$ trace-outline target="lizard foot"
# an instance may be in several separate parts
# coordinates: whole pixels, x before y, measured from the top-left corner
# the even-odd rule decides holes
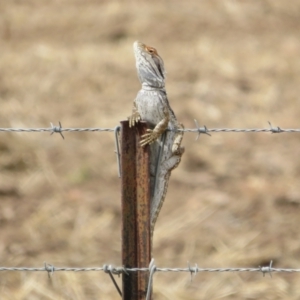
[[[175,138],[172,149],[172,153],[175,155],[180,155],[180,156],[184,153],[185,149],[184,147],[181,147],[181,143],[183,138],[183,132],[181,131],[182,132],[178,132],[176,137]],[[184,129],[184,128],[183,124],[180,123],[178,127],[180,129]]]
[[[151,144],[157,140],[160,135],[160,134],[153,130],[149,129],[147,129],[147,133],[143,135],[142,136],[142,140],[140,141],[140,145],[143,147],[147,145],[148,143],[149,145]]]
[[[129,126],[130,128],[135,126],[135,124],[139,122],[141,120],[141,116],[140,115],[137,111],[135,112],[129,117],[128,118],[129,122]]]

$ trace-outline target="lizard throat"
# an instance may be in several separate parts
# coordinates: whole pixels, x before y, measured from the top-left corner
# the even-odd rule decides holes
[[[152,86],[148,84],[144,83],[142,85],[142,89],[146,91],[161,91],[165,92],[166,91],[164,86],[159,87],[155,86]]]

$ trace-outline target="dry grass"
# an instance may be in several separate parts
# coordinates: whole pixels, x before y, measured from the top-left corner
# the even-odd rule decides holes
[[[0,1],[0,71],[1,127],[45,127],[60,120],[65,127],[112,127],[130,114],[132,102],[139,88],[132,50],[132,41],[139,39],[158,48],[168,71],[167,89],[171,103],[179,119],[187,127],[193,127],[193,118],[210,127],[265,127],[269,121],[284,128],[299,127],[300,21],[300,1],[218,1],[214,0],[196,1],[77,1]],[[203,135],[197,143],[193,134],[186,134],[184,140],[186,151],[182,163],[172,176],[166,201],[156,226],[154,252],[157,266],[184,267],[188,261],[204,267],[255,266],[266,264],[272,258],[276,267],[299,268],[300,254],[299,234],[300,188],[299,136],[295,134],[215,134],[210,138]],[[1,225],[0,266],[42,266],[44,261],[59,266],[100,266],[106,263],[121,265],[120,240],[120,182],[117,175],[113,135],[109,133],[69,133],[63,141],[59,135],[37,134],[0,134],[0,219]],[[198,274],[191,284],[189,274],[155,274],[154,291],[156,299],[300,299],[299,274],[275,274],[272,280],[259,274]],[[1,274],[1,299],[116,299],[118,295],[107,275],[100,273],[55,273],[50,283],[46,274],[5,272]]]

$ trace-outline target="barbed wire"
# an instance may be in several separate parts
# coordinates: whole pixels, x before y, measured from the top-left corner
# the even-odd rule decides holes
[[[200,134],[208,134],[212,132],[221,133],[255,133],[267,132],[274,133],[300,133],[300,128],[290,129],[283,129],[279,126],[273,127],[269,121],[270,128],[210,128],[210,129],[205,126],[201,127],[199,126],[197,121],[195,119],[194,121],[196,125],[196,128],[175,129],[168,129],[169,131],[182,132],[198,133],[198,138]],[[60,133],[63,138],[62,132],[114,132],[121,127],[117,126],[114,128],[64,128],[61,126],[61,122],[59,122],[59,126],[55,126],[51,123],[51,127],[47,128],[0,128],[0,132],[50,132],[51,134],[56,133]]]
[[[55,272],[86,272],[93,271],[97,272],[101,271],[106,272],[110,271],[113,274],[118,275],[123,274],[127,274],[131,272],[149,272],[154,265],[155,269],[155,272],[186,272],[190,273],[195,274],[203,272],[259,272],[264,274],[269,273],[299,273],[300,269],[280,268],[272,268],[272,260],[268,266],[261,266],[254,268],[235,268],[231,267],[223,268],[204,268],[198,267],[197,263],[193,268],[188,262],[188,267],[184,268],[166,268],[156,267],[154,264],[154,260],[152,260],[152,264],[150,267],[140,268],[136,268],[114,267],[114,266],[105,264],[101,267],[56,267],[53,265],[45,262],[43,267],[6,267],[0,266],[0,271],[16,271],[20,272],[24,271],[29,272],[47,272],[52,274]]]
[[[255,272],[262,273],[263,277],[268,273],[272,278],[272,273],[300,273],[300,269],[280,268],[272,268],[273,260],[270,261],[269,265],[265,266],[259,266],[255,268],[234,268],[230,267],[224,268],[204,268],[198,267],[197,263],[193,268],[188,262],[188,267],[184,268],[162,268],[155,266],[153,258],[148,266],[150,267],[144,268],[136,268],[114,267],[114,266],[105,264],[101,267],[55,267],[54,265],[44,262],[44,266],[39,268],[35,267],[0,267],[0,271],[29,272],[48,272],[49,279],[55,272],[101,272],[108,273],[119,294],[122,295],[121,290],[118,285],[113,276],[114,275],[119,275],[123,274],[127,275],[132,272],[149,272],[149,279],[148,284],[147,295],[146,299],[150,299],[150,292],[152,288],[153,277],[155,272],[181,272],[190,273],[191,282],[197,273],[210,272],[208,273],[217,272],[223,273],[226,272]]]
[[[142,268],[136,268],[114,267],[113,265],[109,265],[105,264],[101,267],[55,267],[54,265],[44,262],[44,266],[39,268],[37,267],[0,267],[0,271],[27,272],[47,272],[49,278],[56,272],[103,272],[109,274],[109,275],[119,294],[122,295],[121,290],[118,285],[113,276],[114,275],[120,276],[121,274],[128,275],[132,272],[149,272],[149,277],[147,293],[146,300],[150,298],[150,292],[152,288],[153,278],[155,272],[181,272],[190,273],[191,282],[197,273],[210,272],[208,273],[217,272],[223,273],[228,272],[252,272],[262,273],[265,278],[265,274],[269,274],[272,279],[272,273],[300,273],[300,269],[282,268],[272,268],[273,260],[270,261],[269,265],[265,266],[259,266],[255,268],[234,268],[230,267],[224,268],[204,268],[198,267],[198,263],[191,267],[188,261],[188,267],[184,268],[162,268],[155,266],[153,258],[148,267]]]

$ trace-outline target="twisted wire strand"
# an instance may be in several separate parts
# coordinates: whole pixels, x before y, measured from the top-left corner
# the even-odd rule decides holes
[[[252,268],[202,268],[198,267],[178,268],[162,268],[156,267],[154,272],[186,272],[190,273],[211,272],[246,272],[277,273],[299,273],[300,269],[275,268],[268,266]],[[70,267],[56,267],[48,263],[45,267],[35,268],[37,267],[0,267],[0,271],[15,271],[20,272],[24,271],[29,272],[51,272],[51,273],[64,271],[65,272],[87,272],[94,271],[98,272],[100,271],[107,272],[108,267],[105,265],[102,267],[84,267],[80,268]],[[123,273],[136,272],[149,272],[149,268],[134,268],[114,267],[110,265],[110,271],[114,274],[118,275]]]
[[[82,132],[86,131],[91,132],[114,132],[115,129],[113,128],[57,128],[53,127],[55,128],[0,128],[0,132]]]
[[[273,133],[299,133],[300,129],[297,128],[293,129],[283,129],[278,127],[276,128],[248,128],[242,129],[244,128],[210,128],[212,129],[206,128],[207,129],[201,128],[192,128],[178,129],[174,131],[178,132],[202,133],[219,132],[248,133],[270,132]],[[56,132],[114,132],[116,128],[64,128],[54,127],[52,128],[0,128],[0,132],[51,132],[49,133]]]

